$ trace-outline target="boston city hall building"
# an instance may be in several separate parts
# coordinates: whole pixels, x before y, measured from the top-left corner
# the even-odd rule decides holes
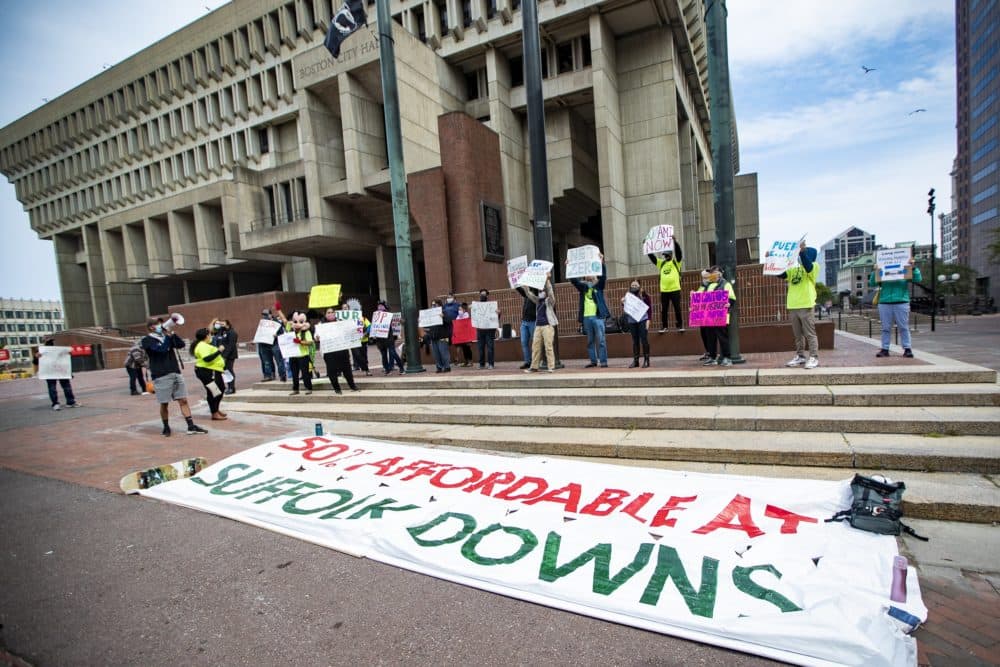
[[[35,233],[54,242],[67,327],[128,326],[178,305],[274,292],[307,292],[314,284],[341,283],[346,294],[398,303],[399,291],[374,3],[368,5],[368,24],[349,37],[334,60],[322,42],[340,2],[328,0],[233,0],[0,130],[0,169],[14,186]],[[688,268],[700,268],[714,260],[707,42],[703,0],[543,0],[539,5],[547,167],[557,278],[567,249],[589,243],[603,248],[610,278],[656,273],[640,247],[647,230],[658,224],[673,224]],[[391,7],[418,302],[445,292],[507,288],[506,259],[534,254],[520,0],[392,0]],[[736,178],[738,263],[758,260],[756,175]]]

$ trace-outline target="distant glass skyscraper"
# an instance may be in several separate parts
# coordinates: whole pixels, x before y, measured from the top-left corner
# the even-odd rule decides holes
[[[1000,268],[990,263],[987,248],[1000,227],[1000,197],[998,193],[1000,178],[1000,130],[998,126],[1000,83],[1000,31],[1000,3],[996,0],[956,0],[957,140],[956,253],[959,262],[970,266],[978,272],[977,295],[1000,298]]]
[[[866,253],[874,252],[875,246],[875,235],[866,232],[856,227],[851,227],[821,246],[820,259],[823,265],[822,273],[826,286],[836,286],[838,282],[838,271],[849,261],[855,259]]]

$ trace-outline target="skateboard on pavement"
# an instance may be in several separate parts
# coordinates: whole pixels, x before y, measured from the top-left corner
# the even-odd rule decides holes
[[[150,487],[168,481],[192,477],[208,465],[207,459],[198,457],[187,459],[173,463],[130,473],[124,476],[120,482],[120,489],[127,494],[133,494]]]

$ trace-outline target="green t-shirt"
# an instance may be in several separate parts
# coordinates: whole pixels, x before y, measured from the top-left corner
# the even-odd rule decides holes
[[[584,306],[583,317],[591,317],[596,316],[598,311],[596,303],[594,299],[594,292],[593,288],[588,288],[584,295]]]
[[[795,309],[810,309],[814,307],[816,300],[816,283],[819,272],[818,263],[814,263],[811,271],[807,272],[800,264],[788,269],[786,276],[788,287],[786,307],[790,310]]]

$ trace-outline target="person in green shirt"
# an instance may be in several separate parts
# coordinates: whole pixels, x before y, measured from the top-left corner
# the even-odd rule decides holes
[[[881,348],[875,357],[890,357],[889,350],[892,325],[895,321],[899,336],[900,342],[904,350],[903,356],[909,358],[914,357],[911,347],[911,336],[908,324],[910,309],[910,286],[913,281],[919,282],[923,279],[919,268],[915,266],[914,261],[911,256],[908,265],[912,272],[909,278],[901,280],[886,280],[880,282],[878,305],[879,314],[881,322]],[[876,283],[876,274],[874,270],[869,277],[869,286],[874,287]]]
[[[679,242],[676,238],[672,241],[674,249],[659,255],[653,254],[646,255],[657,268],[660,278],[661,328],[658,333],[663,333],[667,332],[669,307],[673,305],[676,327],[679,332],[684,332],[683,319],[681,308],[681,277],[683,252]]]
[[[226,361],[224,355],[226,346],[222,345],[217,347],[211,343],[212,334],[209,328],[201,328],[196,331],[194,340],[190,347],[190,352],[195,361],[195,375],[206,388],[206,398],[210,411],[212,420],[224,420],[228,417],[219,409],[226,389],[226,384],[223,378],[223,373]]]
[[[818,340],[815,327],[814,312],[816,297],[816,286],[819,270],[816,260],[818,253],[815,248],[807,247],[804,239],[800,244],[800,250],[797,264],[778,276],[785,279],[788,284],[786,307],[791,322],[796,348],[796,356],[785,365],[789,367],[802,366],[807,369],[813,369],[819,365],[818,352]],[[805,357],[805,350],[808,345],[809,357]]]

